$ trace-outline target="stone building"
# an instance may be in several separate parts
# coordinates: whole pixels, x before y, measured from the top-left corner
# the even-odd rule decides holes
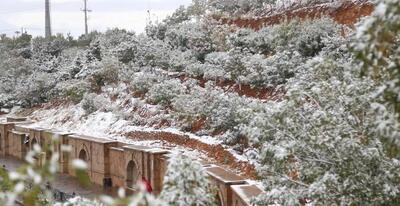
[[[68,174],[75,177],[75,172],[71,165],[72,160],[76,159],[80,159],[86,162],[88,166],[87,172],[91,182],[104,187],[122,187],[127,189],[131,194],[136,191],[136,183],[144,178],[152,185],[154,195],[160,194],[168,163],[168,151],[163,149],[122,143],[104,138],[100,138],[68,133],[51,129],[32,127],[30,122],[23,118],[8,117],[6,122],[0,122],[0,156],[11,156],[23,160],[25,156],[36,144],[40,145],[44,152],[38,157],[39,166],[45,159],[49,159],[54,152],[60,153],[59,165],[60,173]],[[263,191],[253,185],[250,185],[241,177],[218,166],[210,165],[203,163],[204,167],[210,178],[211,182],[218,190],[217,198],[220,206],[237,206],[250,205],[251,198],[258,195]],[[72,151],[66,152],[61,149],[65,146],[69,147]]]
[[[110,157],[114,160],[111,165],[111,174],[113,185],[119,187],[125,187],[132,191],[135,191],[135,186],[137,182],[144,178],[149,181],[153,189],[153,191],[157,196],[161,191],[162,187],[163,177],[166,171],[167,166],[167,162],[164,155],[168,153],[166,150],[159,149],[142,146],[132,145],[126,145],[124,146],[111,148]]]
[[[21,141],[21,138],[25,139],[26,134],[22,132],[17,132],[13,133],[15,125],[18,124],[23,124],[32,123],[28,121],[26,121],[26,118],[14,117],[7,117],[7,121],[5,122],[0,122],[0,154],[3,155],[7,155],[19,157],[23,157],[21,153],[25,151],[24,145],[20,144],[24,142],[24,140]],[[18,151],[14,151],[14,149],[16,150]]]
[[[112,186],[111,182],[110,167],[110,148],[113,147],[118,146],[118,142],[105,139],[86,136],[78,135],[68,135],[68,144],[72,149],[69,160],[80,159],[86,162],[88,166],[87,172],[89,177],[92,182],[99,185],[108,186]],[[69,175],[75,175],[74,169],[70,167],[69,170]]]
[[[212,184],[216,186],[218,189],[218,194],[216,198],[221,206],[230,206],[233,204],[232,201],[232,191],[231,186],[233,185],[237,185],[246,184],[246,180],[239,176],[231,172],[227,171],[220,167],[216,166],[212,166],[207,168],[206,169],[207,173],[211,176],[210,177]]]
[[[232,206],[246,206],[251,205],[252,198],[255,198],[260,195],[263,191],[262,189],[255,185],[250,185],[246,184],[244,185],[232,185],[231,188],[233,193],[232,194]]]

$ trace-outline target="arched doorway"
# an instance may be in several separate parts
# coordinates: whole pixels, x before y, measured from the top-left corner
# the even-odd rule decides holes
[[[37,144],[38,144],[38,142],[36,138],[33,138],[31,142],[31,149],[33,149],[33,146]]]
[[[79,159],[83,160],[83,161],[87,162],[88,158],[87,152],[83,149],[81,149],[81,151],[79,153]]]
[[[34,145],[38,145],[39,147],[37,139],[35,138],[34,137],[30,143],[30,150],[33,150]],[[33,157],[35,160],[39,160],[39,154],[37,154]]]
[[[128,164],[127,166],[126,181],[126,186],[130,188],[131,188],[135,185],[138,180],[138,175],[139,177],[138,170],[137,166],[134,161],[131,160]]]
[[[29,135],[25,135],[24,138],[24,151],[22,152],[26,153],[30,151],[30,139]]]

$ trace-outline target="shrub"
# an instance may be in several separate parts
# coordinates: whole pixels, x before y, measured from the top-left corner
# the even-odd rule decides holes
[[[110,106],[111,104],[110,100],[100,95],[98,95],[94,93],[89,93],[85,94],[80,104],[81,104],[81,106],[84,110],[87,115],[91,114],[97,111],[102,109],[106,111],[110,110]]]
[[[216,205],[216,192],[210,185],[209,179],[204,169],[200,163],[182,154],[174,154],[170,156],[168,168],[166,175],[164,179],[163,188],[159,198],[171,205],[181,206],[194,205]]]
[[[168,70],[169,66],[171,49],[170,48],[165,42],[158,39],[152,39],[147,37],[141,36],[139,36],[138,43],[138,50],[135,62],[138,66],[144,67],[148,66],[149,67],[156,67]]]
[[[119,79],[119,71],[120,67],[118,62],[114,59],[106,58],[98,65],[101,68],[92,74],[90,78],[92,91],[99,92],[101,89],[101,87],[106,85],[107,84],[117,83]]]
[[[198,23],[184,22],[168,29],[166,33],[166,37],[165,41],[174,49],[178,49],[183,51],[190,50],[195,54],[196,58],[200,61],[204,61],[205,56],[209,53],[214,51],[215,46],[211,38],[211,33],[207,27],[209,25],[205,25]]]
[[[194,122],[202,118],[205,118],[205,129],[208,129],[212,131],[222,131],[233,130],[241,121],[238,117],[238,112],[250,102],[250,101],[245,98],[240,97],[236,94],[230,93],[225,93],[223,90],[215,88],[212,83],[207,83],[205,88],[197,87],[191,88],[190,93],[179,95],[173,100],[172,105],[174,112],[174,116],[178,119],[182,121],[184,125],[190,125]]]
[[[179,81],[181,80],[172,79],[171,80],[167,80],[158,84],[154,85],[149,91],[147,95],[148,100],[151,102],[156,104],[169,105],[174,98],[186,92],[186,87]]]
[[[161,74],[157,72],[153,72],[152,70],[145,69],[144,68],[142,72],[138,72],[133,74],[130,83],[135,93],[142,95],[146,94],[152,87],[162,81],[166,80],[166,76]]]
[[[80,103],[82,100],[86,92],[87,94],[88,90],[88,89],[85,84],[74,83],[76,84],[68,85],[69,86],[64,85],[63,84],[64,89],[63,94],[66,98],[76,104]],[[66,88],[64,87],[66,86]]]

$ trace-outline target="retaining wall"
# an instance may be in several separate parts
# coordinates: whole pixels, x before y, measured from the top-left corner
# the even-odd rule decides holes
[[[116,141],[112,141],[105,138],[100,138],[67,133],[58,130],[30,127],[31,122],[23,118],[8,117],[6,122],[0,122],[0,155],[5,156],[12,156],[23,160],[26,154],[37,144],[44,148],[48,148],[53,144],[53,148],[48,149],[39,159],[39,164],[50,157],[52,152],[58,152],[60,155],[59,166],[61,172],[75,177],[75,173],[70,163],[74,159],[83,159],[88,165],[87,172],[92,183],[106,187],[122,187],[132,192],[136,190],[135,186],[137,182],[143,178],[150,182],[154,195],[159,195],[162,189],[164,177],[168,164],[168,151],[160,148],[154,148],[136,145],[129,145]],[[243,178],[218,166],[209,165],[203,164],[210,178],[211,182],[218,190],[217,198],[220,206],[243,205],[250,205],[250,198],[256,196],[262,191],[255,189]],[[72,151],[68,153],[62,151],[61,146],[71,146]],[[243,192],[248,190],[238,186],[246,188],[253,188],[250,192]]]

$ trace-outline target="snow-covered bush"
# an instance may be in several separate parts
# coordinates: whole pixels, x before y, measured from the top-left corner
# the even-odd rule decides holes
[[[136,59],[135,61],[138,66],[145,67],[145,66],[152,67],[158,67],[167,70],[169,69],[170,56],[169,52],[171,52],[171,50],[169,46],[163,41],[158,39],[154,39],[147,37],[143,36],[139,36],[138,39],[138,47]]]
[[[191,88],[189,93],[180,95],[173,99],[172,104],[175,118],[181,121],[183,125],[190,128],[191,124],[200,119],[205,119],[205,128],[212,132],[217,131],[224,131],[234,129],[239,123],[238,112],[251,101],[232,93],[225,93],[222,89],[216,88],[214,84],[210,83],[207,83],[204,88],[197,86]]]
[[[340,30],[338,25],[332,20],[328,18],[321,18],[323,19],[301,21],[297,20],[293,20],[280,24],[262,28],[260,31],[253,31],[249,29],[240,29],[229,37],[229,42],[232,48],[245,48],[253,53],[256,53],[268,55],[287,50],[297,51],[301,54],[306,57],[314,56],[320,52],[325,47],[324,43],[324,39],[340,36]]]
[[[325,47],[324,40],[327,38],[340,37],[340,31],[339,27],[332,19],[326,18],[322,18],[321,20],[313,21],[306,21],[300,24],[301,28],[298,34],[298,37],[294,40],[296,45],[296,49],[302,56],[307,57],[311,57],[316,55]]]
[[[164,21],[168,26],[177,25],[186,21],[190,20],[190,15],[186,7],[185,6],[181,6],[177,9],[176,9],[172,15],[167,17]]]
[[[223,66],[224,69],[226,73],[226,77],[229,79],[233,80],[240,84],[241,82],[242,84],[241,77],[247,75],[248,71],[245,66],[245,58],[250,55],[247,51],[239,50],[233,50],[228,53],[229,57],[228,58]]]
[[[1,34],[0,37],[0,48],[16,50],[15,49],[22,51],[26,51],[30,52],[31,51],[25,49],[31,46],[32,35],[30,35],[27,33],[22,33],[21,35],[16,37],[12,38],[7,37],[6,34]],[[29,52],[28,55],[23,58],[30,58]]]
[[[164,105],[169,105],[174,98],[186,92],[186,87],[181,83],[179,79],[170,79],[172,80],[167,80],[155,85],[151,88],[147,94],[147,96],[148,100],[152,103]]]
[[[91,88],[94,91],[100,91],[102,86],[104,86],[107,84],[114,84],[118,82],[119,78],[119,73],[120,67],[119,63],[116,59],[108,58],[103,58],[103,60],[96,66],[100,68],[93,72],[94,73],[90,76]]]
[[[97,40],[101,49],[102,58],[109,57],[107,58],[113,57],[117,58],[119,62],[120,61],[124,63],[128,63],[136,58],[137,47],[137,43],[136,34],[128,32],[124,30],[114,29],[113,30],[109,30],[103,34],[99,36]]]
[[[380,0],[378,3],[375,11],[372,16],[367,18],[359,25],[355,39],[354,47],[361,66],[361,74],[372,78],[378,82],[378,86],[373,94],[375,98],[374,101],[374,108],[378,116],[375,126],[376,131],[387,139],[387,146],[390,148],[392,157],[400,157],[400,95],[400,5],[398,0]]]
[[[36,72],[26,77],[23,79],[21,79],[18,90],[16,90],[16,95],[20,102],[20,106],[30,107],[41,103],[48,102],[50,99],[51,94],[50,93],[51,89],[53,89],[56,84],[55,80],[50,74],[42,72]]]
[[[276,87],[276,86],[284,84],[289,78],[293,77],[295,73],[295,69],[302,63],[301,59],[294,55],[289,54],[285,52],[283,52],[275,55],[266,59],[259,55],[253,55],[245,62],[245,66],[247,71],[246,75],[241,77],[244,82],[258,88]]]
[[[340,3],[343,1],[337,0],[209,0],[207,2],[210,9],[214,13],[221,14],[225,16],[232,16],[236,17],[241,16],[264,16],[272,12],[278,12],[282,10],[293,8],[303,7],[310,6],[318,4],[327,3]]]
[[[144,68],[141,72],[137,72],[131,75],[130,82],[129,82],[136,94],[143,95],[147,93],[153,86],[167,79],[167,77],[159,72],[155,71],[152,70],[148,68]]]
[[[75,80],[70,80],[72,81],[59,82],[53,90],[68,100],[73,102],[73,103],[77,104],[81,102],[85,94],[90,91],[90,86],[87,82],[83,81]]]
[[[195,64],[198,63],[195,56],[192,51],[187,51],[183,52],[179,50],[172,50],[169,55],[170,55],[168,70],[171,71],[181,72],[187,70],[188,67],[190,67]]]
[[[229,56],[227,52],[212,52],[206,56],[204,65],[201,68],[205,79],[214,79],[223,78],[225,75],[224,65],[226,64],[229,59]]]
[[[62,35],[58,35],[49,40],[41,37],[37,37],[33,39],[32,40],[31,45],[31,49],[34,55],[33,57],[35,57],[35,55],[44,55],[57,56],[61,55],[62,51],[68,47],[68,43],[66,39]]]
[[[164,40],[165,38],[165,34],[167,29],[167,25],[163,23],[155,22],[156,23],[150,22],[146,25],[145,29],[146,35],[151,38],[154,39]]]
[[[177,49],[184,51],[190,49],[194,53],[198,60],[203,61],[206,54],[210,53],[210,52],[214,51],[214,45],[211,38],[210,33],[207,28],[208,25],[203,25],[199,23],[189,22],[184,22],[168,29],[166,33],[166,41],[172,48]]]
[[[204,169],[200,163],[187,156],[182,154],[177,153],[171,155],[166,175],[165,176],[163,185],[163,189],[160,195],[160,199],[171,205],[182,206],[195,206],[216,205],[216,191],[211,187],[209,179]]]
[[[85,94],[80,104],[81,104],[81,107],[86,111],[84,112],[88,115],[95,112],[99,110],[110,111],[111,109],[110,104],[111,106],[110,100],[105,97],[101,95],[98,95],[94,93],[88,93],[86,94]]]
[[[271,31],[274,27],[267,29],[264,28],[257,32],[251,29],[240,29],[234,33],[229,36],[228,41],[231,47],[234,48],[245,48],[249,51],[253,53],[258,53],[267,55],[273,52],[272,40],[270,39]]]
[[[295,205],[307,202],[318,205],[369,204],[373,205],[392,204],[397,201],[400,192],[399,179],[400,165],[398,160],[389,158],[380,138],[373,131],[374,116],[370,112],[371,93],[374,83],[369,79],[359,78],[358,73],[351,70],[354,65],[322,58],[316,58],[303,66],[309,68],[301,72],[299,76],[289,82],[287,88],[287,98],[278,104],[267,103],[265,111],[256,114],[245,131],[253,144],[261,146],[260,160],[263,164],[259,168],[259,175],[263,177],[267,193],[260,198],[260,204],[270,204],[277,203],[285,205]]]

